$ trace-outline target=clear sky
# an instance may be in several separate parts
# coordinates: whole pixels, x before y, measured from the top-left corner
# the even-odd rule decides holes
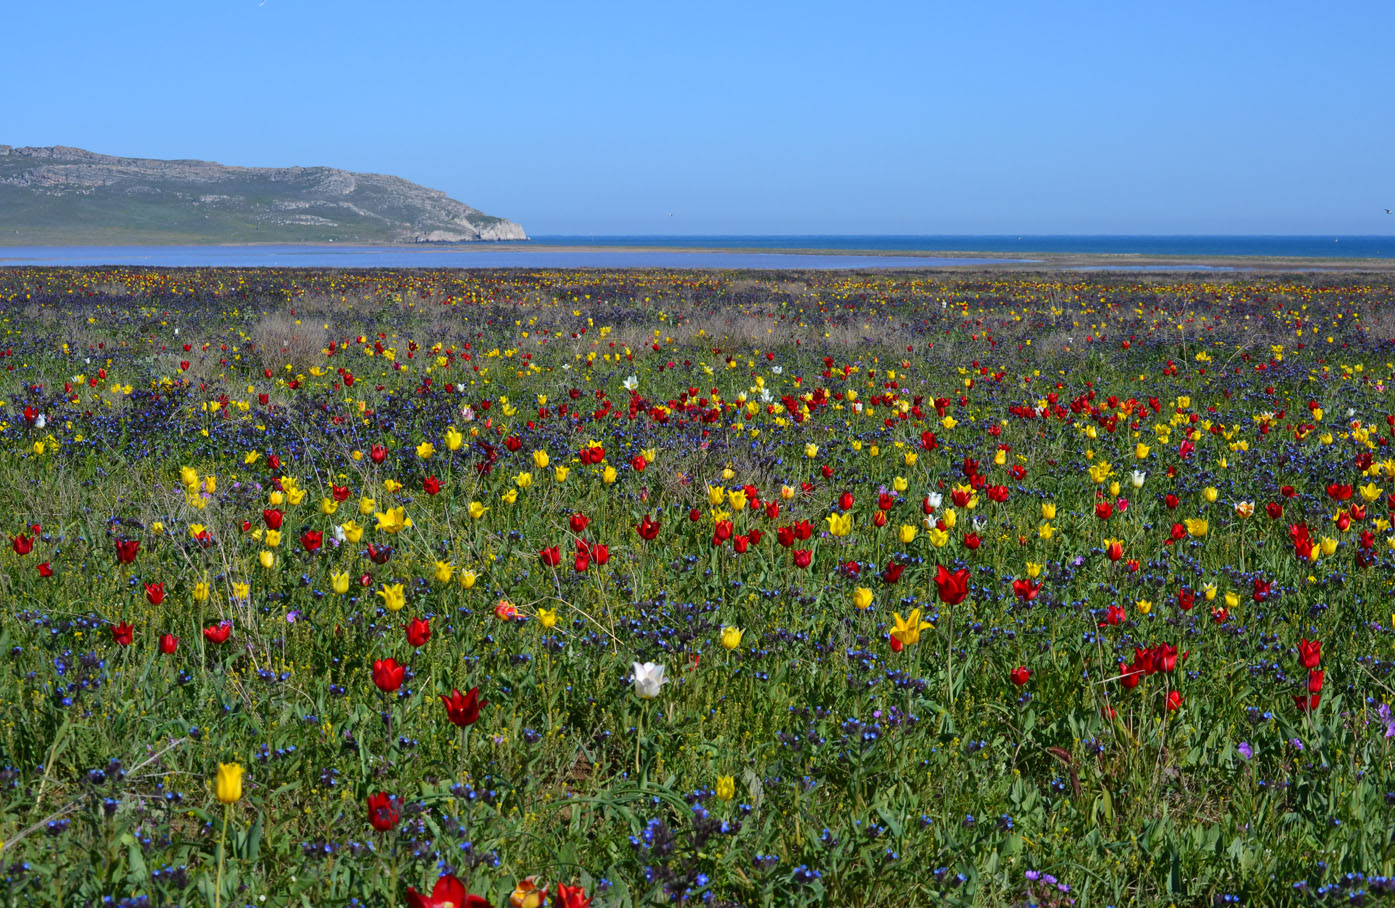
[[[1244,233],[1383,234],[1395,231],[1395,117],[1395,2],[997,2],[641,2],[194,0],[73,2],[12,0],[4,6],[5,51],[0,56],[0,144],[73,145],[117,155],[198,158],[240,165],[318,165],[397,174],[524,225],[531,234],[716,233]]]

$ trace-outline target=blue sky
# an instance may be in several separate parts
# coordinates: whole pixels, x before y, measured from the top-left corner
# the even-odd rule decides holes
[[[17,0],[6,7],[6,49],[0,61],[0,144],[69,144],[118,155],[199,158],[240,165],[319,165],[398,174],[525,225],[531,234],[716,233],[1312,233],[1395,233],[1395,126],[1395,4],[1251,2],[795,3],[449,2],[189,0],[66,3]]]

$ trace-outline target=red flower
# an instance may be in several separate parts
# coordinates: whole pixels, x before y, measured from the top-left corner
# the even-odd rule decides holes
[[[1019,666],[1010,672],[1009,677],[1013,684],[1020,687],[1026,684],[1030,677],[1030,670],[1023,666]]]
[[[735,537],[733,542],[734,550],[739,554],[744,554],[749,549],[750,536],[743,534]]]
[[[1294,696],[1295,707],[1301,712],[1310,712],[1318,706],[1320,701],[1320,694],[1313,694],[1309,695],[1300,695]]]
[[[1107,625],[1112,626],[1116,626],[1122,623],[1126,618],[1126,613],[1122,606],[1116,604],[1112,604],[1107,607],[1104,621],[1099,622],[1098,626],[1103,627]]]
[[[1120,679],[1123,685],[1127,689],[1133,689],[1137,687],[1141,680],[1143,675],[1143,671],[1135,666],[1130,666],[1121,661],[1119,664]]]
[[[811,550],[801,550],[794,550],[794,564],[801,569],[805,569],[810,566],[812,559],[812,554]]]
[[[1195,601],[1195,596],[1193,592],[1187,588],[1183,588],[1178,591],[1176,597],[1178,605],[1183,611],[1189,611],[1194,607]]]
[[[164,601],[165,593],[163,582],[151,584],[149,583],[145,584],[146,597],[149,603],[153,605],[159,605]]]
[[[543,565],[548,567],[555,568],[560,564],[561,557],[559,547],[554,546],[543,548],[540,552],[540,559]]]
[[[646,541],[651,541],[656,538],[661,527],[660,523],[652,521],[647,513],[636,527],[639,536]]]
[[[53,576],[53,570],[49,562],[43,562],[36,567],[41,578],[47,578]]]
[[[208,641],[217,644],[223,644],[228,640],[232,627],[231,621],[223,621],[217,625],[204,628],[202,633]]]
[[[370,457],[374,463],[381,464],[385,459],[387,455],[387,451],[384,446],[375,444],[370,448]]]
[[[373,828],[382,832],[390,831],[396,826],[400,815],[393,798],[385,792],[381,791],[377,794],[367,796],[368,819]]]
[[[1012,584],[1015,595],[1020,599],[1026,601],[1030,601],[1036,598],[1041,586],[1039,581],[1033,581],[1029,579],[1016,579]]]
[[[557,884],[553,904],[555,908],[590,908],[591,899],[587,897],[582,886],[568,886],[564,884]]]
[[[590,562],[589,550],[579,544],[578,550],[575,555],[574,562],[574,570],[579,573],[584,572],[588,569]]]
[[[696,508],[692,508],[688,515],[691,522],[696,522],[700,520],[702,515],[700,509]]]
[[[323,540],[323,533],[319,531],[308,530],[301,535],[301,541],[304,548],[307,552],[314,552],[321,548]]]
[[[370,543],[367,549],[367,553],[370,560],[379,565],[385,564],[391,557],[392,553],[392,546],[384,546],[380,547],[375,544]]]
[[[1170,509],[1175,509],[1179,504],[1179,498],[1174,494],[1168,493],[1165,497],[1165,504]]]
[[[111,635],[115,643],[122,646],[130,646],[133,641],[133,629],[132,625],[126,622],[110,626]]]
[[[607,563],[609,558],[609,554],[608,545],[593,543],[589,545],[588,552],[597,565],[603,565]]]
[[[900,652],[904,650],[904,644],[894,636],[888,634],[890,647],[893,652]]]
[[[174,635],[167,633],[160,638],[159,645],[160,651],[166,655],[172,655],[177,649],[179,641]]]
[[[1321,642],[1316,640],[1310,641],[1305,638],[1300,640],[1298,649],[1300,662],[1304,668],[1315,669],[1321,661]]]
[[[589,518],[582,514],[578,513],[573,513],[569,519],[569,525],[572,532],[576,534],[584,533],[590,522]]]
[[[432,475],[426,477],[423,481],[423,489],[428,495],[435,496],[441,491],[442,485],[439,479],[436,476]]]
[[[445,707],[449,721],[458,727],[462,727],[474,724],[479,719],[481,707],[488,703],[478,698],[479,688],[474,686],[468,693],[463,694],[457,689],[453,689],[451,696],[441,696],[440,698]]]
[[[412,886],[407,887],[406,900],[409,908],[491,908],[490,904],[485,898],[468,893],[463,883],[455,875],[446,875],[439,878],[429,896],[419,893]]]
[[[1283,516],[1283,505],[1277,501],[1272,501],[1265,505],[1266,514],[1271,519],[1276,520]]]
[[[838,502],[839,509],[846,511],[851,509],[854,504],[854,497],[850,491],[844,491],[840,496]]]
[[[968,596],[968,585],[969,573],[967,569],[960,569],[951,573],[941,564],[937,569],[935,580],[940,599],[945,605],[958,605]]]
[[[406,627],[406,635],[409,642],[415,649],[424,645],[431,637],[432,632],[428,621],[420,618],[413,618]]]
[[[1113,506],[1108,502],[1101,502],[1096,505],[1095,511],[1096,517],[1102,520],[1107,520],[1113,515]]]
[[[1160,644],[1152,650],[1155,668],[1166,673],[1171,673],[1175,668],[1178,661],[1178,655],[1176,647],[1170,644]]]
[[[1259,603],[1266,601],[1272,593],[1272,582],[1263,580],[1256,577],[1253,581],[1253,587],[1252,598],[1254,602]]]
[[[275,530],[280,530],[283,524],[284,516],[282,512],[276,509],[266,509],[263,513],[264,522],[268,529]]]
[[[350,488],[346,486],[331,485],[332,498],[337,502],[341,503],[347,500],[350,494]]]
[[[1170,691],[1167,697],[1167,707],[1168,711],[1175,711],[1180,708],[1183,702],[1183,698],[1179,690],[1174,690]]]
[[[975,533],[968,533],[964,539],[964,545],[971,550],[977,550],[981,544],[981,538]]]
[[[15,553],[22,556],[31,553],[33,546],[33,539],[22,533],[12,538],[12,546]]]
[[[395,659],[390,657],[384,660],[375,660],[372,670],[373,681],[380,690],[389,693],[397,690],[402,684],[406,668],[397,663]]]
[[[1315,695],[1320,693],[1322,689],[1325,673],[1323,670],[1312,670],[1309,672],[1308,685],[1308,692]]]
[[[118,559],[120,563],[128,564],[133,562],[139,550],[139,540],[133,539],[119,539],[115,541],[115,548]]]
[[[882,573],[882,579],[887,584],[895,584],[902,575],[905,565],[893,562],[888,564]]]

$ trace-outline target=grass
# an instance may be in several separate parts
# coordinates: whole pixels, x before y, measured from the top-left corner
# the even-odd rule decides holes
[[[113,268],[0,271],[3,553],[0,557],[0,905],[396,905],[447,873],[501,907],[525,881],[582,886],[594,905],[1261,905],[1347,901],[1391,892],[1391,513],[1389,284],[1375,277],[1222,280],[815,273],[199,270]],[[485,703],[476,722],[457,728],[439,698],[477,688]],[[219,764],[246,768],[241,794],[226,808],[214,795]],[[637,696],[635,663],[662,663],[667,680],[651,700]],[[379,689],[373,664],[391,658],[407,669],[399,689]],[[372,815],[366,800],[382,791],[392,808]],[[964,572],[962,600],[939,572]]]

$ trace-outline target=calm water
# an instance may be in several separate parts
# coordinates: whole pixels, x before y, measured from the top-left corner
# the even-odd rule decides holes
[[[614,251],[582,248],[559,250],[529,249],[530,242],[462,247],[213,246],[0,247],[0,267],[21,265],[72,266],[128,265],[174,267],[489,268],[565,269],[580,268],[815,269],[914,268],[918,269],[992,264],[1013,259],[970,257],[924,259],[900,256],[796,254],[652,251]]]
[[[946,235],[920,236],[883,235],[809,236],[539,236],[519,245],[537,244],[577,246],[612,245],[645,246],[680,246],[689,248],[844,249],[898,251],[985,252],[1029,256],[1034,253],[1202,256],[1332,257],[1347,258],[1395,258],[1395,234],[1359,236],[1186,236]],[[1395,229],[1395,215],[1390,220]]]

